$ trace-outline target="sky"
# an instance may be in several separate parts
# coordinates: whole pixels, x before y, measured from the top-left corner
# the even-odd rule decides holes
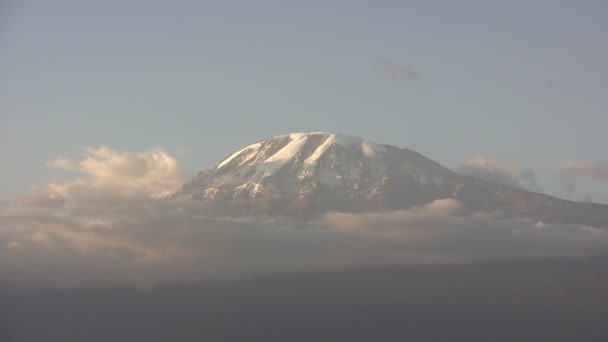
[[[56,180],[74,178],[68,167],[57,168],[59,158],[79,160],[87,147],[98,149],[103,146],[126,153],[152,153],[158,148],[181,163],[180,172],[191,175],[217,164],[230,153],[257,140],[292,132],[327,131],[363,137],[374,141],[413,149],[452,169],[477,175],[491,173],[531,189],[565,198],[608,203],[608,3],[604,1],[348,1],[128,1],[5,1],[0,4],[0,199],[9,200]]]

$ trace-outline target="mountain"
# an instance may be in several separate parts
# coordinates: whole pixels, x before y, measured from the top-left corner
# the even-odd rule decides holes
[[[147,290],[124,288],[80,288],[59,290],[0,292],[0,341],[59,341],[64,342],[147,341],[333,341],[535,341],[608,341],[606,310],[608,306],[608,259],[604,257],[575,259],[527,259],[505,262],[472,263],[457,265],[431,265],[370,267],[332,271],[289,272],[237,280],[208,282],[204,284],[171,284]]]
[[[201,201],[201,210],[210,215],[232,216],[255,215],[281,215],[308,218],[331,211],[350,212],[382,212],[398,210],[426,204],[438,199],[452,198],[463,202],[466,212],[490,212],[505,217],[525,217],[546,222],[573,223],[608,228],[608,205],[573,202],[513,187],[493,183],[459,174],[411,150],[376,143],[356,137],[319,132],[315,133],[296,133],[272,137],[255,143],[229,155],[215,167],[201,171],[197,176],[176,192],[166,197],[170,199],[188,198]]]

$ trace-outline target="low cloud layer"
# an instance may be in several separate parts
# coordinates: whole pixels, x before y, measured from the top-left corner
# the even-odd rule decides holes
[[[510,186],[517,187],[533,191],[541,191],[537,183],[535,173],[532,169],[528,169],[522,168],[519,164],[499,161],[494,155],[480,155],[472,158],[460,167],[458,171],[463,174],[495,183]]]
[[[590,165],[580,161],[564,160],[559,163],[558,168],[566,173],[580,177],[594,179],[604,180],[608,180],[608,163],[604,164],[600,164]]]
[[[53,162],[94,176],[89,179],[52,184],[19,197],[17,201],[0,206],[0,269],[6,277],[2,286],[29,287],[117,286],[123,285],[148,287],[170,282],[195,282],[278,272],[325,269],[338,269],[376,265],[456,262],[539,256],[581,256],[602,253],[608,250],[608,231],[584,226],[546,224],[525,219],[499,220],[489,215],[464,215],[462,204],[452,199],[439,200],[425,206],[397,212],[356,214],[330,213],[312,222],[300,223],[278,218],[236,219],[207,217],[196,214],[200,203],[193,201],[161,200],[149,195],[161,189],[148,185],[157,184],[151,175],[175,174],[166,170],[166,163],[144,163],[146,172],[134,172],[129,160],[150,161],[151,152],[139,154],[104,152],[103,156],[85,154],[81,162]],[[115,186],[106,173],[131,186]],[[160,151],[159,156],[171,157]],[[180,170],[177,164],[170,170]]]

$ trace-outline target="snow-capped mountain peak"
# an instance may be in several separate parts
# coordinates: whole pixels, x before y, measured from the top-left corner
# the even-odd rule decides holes
[[[462,201],[467,211],[499,212],[507,216],[523,216],[547,222],[556,221],[608,226],[608,206],[590,203],[576,203],[507,186],[491,183],[456,173],[414,151],[377,143],[364,139],[346,135],[318,132],[280,135],[256,142],[229,155],[216,166],[202,171],[192,180],[167,198],[174,199],[186,198],[201,201],[201,209],[205,214],[234,216],[249,215],[294,215],[307,217],[331,211],[343,211],[354,212],[399,210],[428,203],[438,199],[453,198]]]
[[[348,150],[352,152],[358,151],[367,158],[372,158],[379,153],[386,152],[385,147],[376,143],[356,137],[346,135],[318,132],[313,133],[295,133],[277,136],[254,143],[230,155],[216,166],[213,170],[221,174],[227,174],[240,177],[245,177],[248,182],[259,183],[265,178],[273,175],[280,170],[287,164],[294,162],[302,169],[301,175],[312,172],[320,160],[329,152],[337,150],[343,151]]]
[[[277,136],[252,144],[234,153],[229,156],[216,166],[216,169],[220,169],[231,163],[236,158],[239,162],[239,166],[246,164],[250,165],[255,164],[264,163],[285,162],[294,158],[299,154],[311,152],[304,149],[309,141],[316,140],[316,148],[310,153],[309,153],[305,163],[312,164],[316,163],[326,150],[333,145],[338,145],[344,148],[354,145],[358,146],[362,150],[366,156],[372,156],[377,152],[385,151],[381,145],[353,136],[320,132],[313,133],[295,133]],[[281,146],[279,151],[272,147]]]

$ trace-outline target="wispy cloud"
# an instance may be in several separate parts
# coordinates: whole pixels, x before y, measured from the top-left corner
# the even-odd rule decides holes
[[[394,81],[412,80],[417,81],[421,81],[421,78],[414,71],[407,67],[399,63],[391,61],[385,61],[380,64],[381,68],[381,73],[390,79]]]
[[[558,164],[558,168],[566,173],[580,177],[593,179],[608,180],[608,163],[591,165],[580,161],[568,160],[563,160]]]
[[[460,173],[495,183],[505,185],[523,188],[534,191],[540,191],[540,188],[536,181],[536,176],[534,170],[529,168],[522,168],[518,163],[510,162],[503,162],[499,160],[493,155],[479,155],[474,157],[469,160],[458,169]]]

